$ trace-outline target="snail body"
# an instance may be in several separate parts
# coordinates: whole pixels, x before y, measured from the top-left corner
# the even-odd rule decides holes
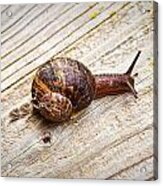
[[[75,60],[68,58],[60,58],[52,59],[48,61],[38,69],[34,78],[32,85],[32,100],[33,106],[42,116],[48,120],[55,122],[61,122],[69,120],[73,114],[89,106],[91,102],[95,99],[100,98],[104,96],[109,95],[121,94],[127,92],[132,92],[136,98],[137,94],[134,87],[134,76],[131,76],[131,73],[138,58],[140,54],[140,50],[126,73],[122,74],[113,74],[93,75],[89,69],[81,63]]]

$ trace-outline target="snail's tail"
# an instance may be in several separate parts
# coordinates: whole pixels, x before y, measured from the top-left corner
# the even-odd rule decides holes
[[[138,51],[138,52],[132,63],[125,74],[130,75],[131,74],[136,63],[141,53],[141,51]],[[136,73],[134,76],[137,75]]]

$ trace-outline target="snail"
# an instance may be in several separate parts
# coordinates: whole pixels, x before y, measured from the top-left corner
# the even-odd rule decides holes
[[[141,52],[139,50],[132,63],[126,73],[120,74],[109,74],[93,75],[88,68],[78,61],[70,58],[66,58],[60,57],[55,59],[51,59],[41,66],[37,71],[32,84],[32,98],[33,108],[37,110],[45,119],[55,122],[63,122],[69,120],[73,114],[89,106],[92,101],[99,98],[103,97],[107,95],[113,95],[122,94],[128,92],[133,94],[136,99],[137,97],[137,93],[134,87],[134,77],[138,75],[137,73],[131,76],[132,71]]]

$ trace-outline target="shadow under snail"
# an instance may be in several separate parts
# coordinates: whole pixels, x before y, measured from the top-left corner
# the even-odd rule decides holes
[[[137,93],[134,87],[134,77],[137,76],[137,73],[131,76],[132,71],[139,56],[142,51],[138,51],[137,55],[129,68],[126,73],[120,74],[109,74],[93,75],[88,68],[81,63],[75,60],[68,58],[60,58],[52,59],[48,61],[38,69],[34,78],[32,85],[32,99],[33,107],[46,119],[55,122],[61,122],[69,120],[73,114],[85,108],[95,99],[103,97],[107,95],[113,95],[122,94],[128,92],[133,94],[136,99],[137,97]]]

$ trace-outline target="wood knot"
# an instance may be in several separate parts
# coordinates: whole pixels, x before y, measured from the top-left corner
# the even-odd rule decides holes
[[[50,143],[51,143],[51,133],[46,131],[44,132],[43,132],[42,136],[42,140],[45,144]]]

